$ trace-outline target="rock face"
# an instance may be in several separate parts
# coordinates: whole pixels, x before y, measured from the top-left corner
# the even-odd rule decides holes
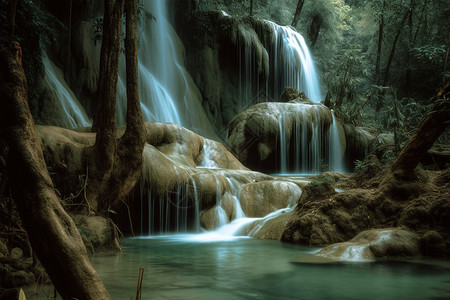
[[[333,116],[331,111],[323,105],[312,103],[304,94],[291,91],[289,95],[285,91],[283,98],[289,102],[261,103],[253,106],[235,117],[230,126],[228,143],[232,152],[236,154],[240,161],[249,168],[269,173],[304,173],[319,172],[326,168],[341,171],[345,168],[346,134],[339,120]]]
[[[400,257],[404,256],[409,257],[421,255],[419,240],[419,236],[413,232],[400,228],[387,228],[385,229],[378,229],[363,231],[349,241],[330,245],[324,248],[314,255],[340,261],[364,261],[373,259],[379,257]]]
[[[375,228],[404,227],[417,233],[419,252],[424,255],[431,256],[448,256],[450,252],[450,246],[447,241],[450,234],[449,228],[450,204],[450,191],[447,183],[442,179],[448,177],[448,170],[436,173],[429,171],[421,171],[418,175],[418,180],[399,182],[395,191],[377,190],[377,185],[381,180],[383,174],[378,174],[370,180],[374,181],[366,183],[367,189],[356,188],[351,185],[342,192],[338,192],[326,181],[314,180],[305,188],[298,204],[282,235],[281,240],[294,243],[319,246],[348,241],[362,231]]]
[[[295,206],[301,194],[301,189],[295,184],[291,182],[281,181],[263,181],[243,185],[240,195],[241,206],[247,217],[263,217],[275,211],[283,208]]]
[[[261,217],[287,207],[291,212],[301,194],[299,183],[275,179],[268,175],[248,170],[221,144],[204,138],[176,124],[146,122],[147,137],[143,155],[144,161],[140,182],[128,200],[128,206],[117,212],[120,217],[114,218],[125,234],[146,234],[176,232],[199,231],[201,227],[210,230],[217,228],[237,218],[246,216],[261,218],[251,228],[255,234],[270,224],[270,234],[259,234],[273,238],[279,238],[286,223],[286,217],[283,222],[274,222],[275,215],[270,217],[270,221]],[[47,164],[56,174],[53,179],[64,200],[74,204],[84,199],[69,195],[74,191],[82,189],[86,175],[83,157],[83,148],[94,143],[95,135],[91,133],[46,126],[37,126]],[[87,248],[94,252],[108,244],[117,245],[114,231],[105,219],[76,217]],[[276,216],[284,215],[281,210]],[[117,134],[123,134],[123,127]]]
[[[97,254],[101,253],[103,254],[111,252],[114,253],[121,251],[121,242],[114,224],[109,220],[99,216],[94,216],[76,215],[72,217],[81,234],[84,243],[87,249],[89,254]]]

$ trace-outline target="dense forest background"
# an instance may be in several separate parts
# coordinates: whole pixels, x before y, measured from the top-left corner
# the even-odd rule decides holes
[[[251,14],[255,17],[273,20],[282,25],[293,25],[306,38],[318,65],[323,83],[334,108],[346,122],[361,125],[369,125],[381,131],[398,131],[400,140],[404,140],[415,127],[433,100],[438,91],[450,78],[448,63],[450,40],[450,2],[446,0],[431,1],[405,0],[387,1],[383,0],[363,1],[328,0],[310,1],[306,0],[294,1],[278,1],[264,0],[242,1],[210,1],[202,0],[199,8],[206,10],[222,9],[230,14],[243,16]],[[449,138],[447,133],[440,138],[441,142]],[[252,13],[250,3],[254,2]]]
[[[207,11],[222,10],[233,16],[245,18],[251,15],[256,18],[272,20],[281,25],[292,25],[306,38],[319,68],[327,104],[333,108],[345,122],[371,127],[379,131],[395,132],[397,144],[405,141],[432,102],[435,95],[450,77],[448,62],[450,42],[450,2],[446,0],[387,0],[360,1],[328,0],[311,1],[273,0],[198,0],[184,2],[187,7]],[[42,72],[40,56],[45,47],[58,54],[62,68],[69,79],[72,65],[71,50],[72,18],[84,13],[85,7],[100,4],[71,5],[49,1],[18,1],[16,21],[16,37],[23,45],[26,70],[29,81],[30,99],[32,112],[39,109],[39,78]],[[7,17],[8,1],[2,0],[0,4],[1,36],[4,40],[8,36]],[[101,30],[101,24],[98,18],[92,25],[93,39]],[[441,143],[448,139],[448,133],[439,138]]]

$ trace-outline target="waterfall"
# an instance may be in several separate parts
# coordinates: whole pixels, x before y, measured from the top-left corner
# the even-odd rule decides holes
[[[146,19],[144,12],[138,31],[138,61],[140,98],[144,121],[168,122],[180,125],[209,138],[216,138],[213,127],[210,123],[202,106],[202,96],[185,67],[184,56],[184,46],[169,22],[168,9],[168,0],[153,0],[144,2],[144,9],[152,14],[156,19]],[[126,116],[126,91],[125,87],[126,77],[125,58],[121,55],[120,66],[117,119],[119,124],[124,124]]]
[[[219,168],[218,164],[212,159],[211,154],[213,147],[213,141],[206,139],[204,139],[204,143],[202,151],[202,156],[203,154],[202,160],[198,168],[202,168],[217,169]]]
[[[329,134],[329,170],[337,172],[345,172],[346,170],[344,162],[344,154],[342,148],[342,144],[341,142],[343,138],[341,133],[339,130],[337,122],[335,116],[333,109],[332,112],[332,123],[330,127]]]
[[[319,79],[312,56],[302,35],[297,32],[290,27],[277,25],[276,23],[266,20],[265,22],[272,27],[274,35],[274,40],[272,45],[272,49],[270,57],[272,70],[271,74],[272,78],[274,99],[277,99],[281,93],[283,88],[287,86],[296,88],[299,92],[304,92],[308,98],[315,102],[320,102],[322,98],[319,82]]]
[[[90,126],[91,122],[86,113],[74,94],[65,81],[62,71],[50,60],[45,52],[43,52],[42,59],[44,70],[44,84],[47,92],[46,97],[48,102],[43,109],[44,119],[52,125],[67,128],[77,128]]]
[[[336,118],[333,111],[330,112],[325,106],[319,104],[313,105],[298,103],[287,103],[286,111],[280,113],[278,120],[279,139],[277,157],[279,165],[278,172],[282,174],[294,173],[297,174],[317,174],[321,172],[326,165],[328,165],[328,170],[336,172],[345,172],[344,156],[345,148],[345,137],[341,127]]]

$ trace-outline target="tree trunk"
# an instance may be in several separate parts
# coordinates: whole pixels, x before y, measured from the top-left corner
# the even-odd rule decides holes
[[[107,183],[109,179],[113,174],[114,163],[117,155],[117,143],[116,106],[119,63],[119,59],[121,48],[121,32],[124,0],[119,0],[111,1],[105,0],[105,11],[103,23],[103,30],[100,63],[100,74],[98,88],[98,97],[100,104],[96,117],[94,120],[93,129],[96,133],[96,141],[94,145],[86,150],[87,165],[89,170],[89,182],[87,188],[87,197],[90,207],[96,210],[104,208],[99,206],[99,202],[107,200],[102,198],[107,191]]]
[[[410,13],[410,9],[408,9],[403,18],[401,22],[396,35],[394,39],[391,51],[386,69],[383,84],[383,86],[386,86],[388,82],[389,74],[391,65],[395,54],[396,46],[398,40]]]
[[[385,0],[383,0],[382,6],[382,10],[380,14],[379,28],[378,37],[377,57],[376,62],[376,68],[375,72],[376,82],[377,85],[380,85],[381,78],[380,73],[381,73],[380,69],[381,61],[381,56],[383,39],[384,23],[385,2]]]
[[[137,21],[138,17],[137,4],[137,0],[126,0],[125,4],[126,20],[126,33],[125,44],[126,66],[127,105],[126,130],[124,134],[120,139],[118,145],[118,159],[115,165],[115,172],[116,176],[111,177],[110,190],[118,189],[112,196],[111,201],[111,207],[114,208],[118,206],[123,198],[128,194],[138,181],[142,166],[143,160],[142,155],[145,143],[145,130],[140,103],[138,77],[137,40]],[[117,185],[116,180],[119,181]]]
[[[292,27],[296,27],[299,21],[299,18],[304,4],[305,0],[299,0],[294,16],[292,23]]]
[[[107,14],[113,17],[107,21],[108,27],[104,27],[101,63],[107,67],[101,67],[99,88],[107,86],[104,90],[99,90],[102,96],[102,108],[99,114],[97,126],[97,136],[95,145],[86,151],[89,171],[88,197],[90,206],[96,210],[113,210],[119,207],[122,201],[135,185],[139,178],[142,165],[142,154],[145,143],[145,131],[139,97],[137,49],[137,0],[118,0],[112,7],[109,0],[105,0],[105,23]],[[120,54],[120,31],[124,1],[125,1],[126,23],[125,53],[126,59],[127,113],[126,130],[123,136],[117,141],[116,114],[116,97],[118,74],[118,58]],[[114,28],[106,32],[105,28]],[[108,59],[112,55],[114,59]]]
[[[413,15],[415,4],[414,0],[410,0],[410,13],[408,19],[408,25],[409,29],[408,38],[408,48],[409,48],[406,55],[406,62],[407,66],[406,73],[406,83],[407,97],[411,97],[412,74],[412,72],[411,52],[414,46],[413,41]]]
[[[9,32],[8,32],[10,37],[12,38],[14,36],[15,30],[15,26],[16,24],[15,19],[18,1],[19,0],[10,0],[8,7],[8,14],[7,12],[8,23],[9,29],[8,27]]]
[[[250,6],[249,15],[252,16],[253,16],[254,1],[255,0],[250,0]]]
[[[321,27],[323,20],[321,16],[319,15],[315,15],[312,20],[310,27],[308,31],[309,39],[311,42],[311,46],[313,47],[317,41],[318,37]]]
[[[22,67],[20,46],[17,42],[13,42],[8,46],[2,49],[0,53],[0,91],[2,95],[2,108],[0,112],[0,122],[1,134],[7,142],[10,149],[7,161],[8,167],[8,173],[13,195],[24,226],[27,231],[33,249],[48,273],[58,291],[64,299],[111,299],[99,277],[89,262],[86,249],[79,232],[73,221],[62,207],[55,193],[54,188],[45,163],[39,140],[36,134],[34,125],[27,101],[27,87],[25,75]]]
[[[432,146],[439,137],[446,129],[449,124],[450,118],[450,82],[447,84],[448,88],[439,94],[440,98],[436,101],[431,110],[421,121],[417,129],[390,168],[389,173],[393,175],[396,178],[410,178],[423,156]]]

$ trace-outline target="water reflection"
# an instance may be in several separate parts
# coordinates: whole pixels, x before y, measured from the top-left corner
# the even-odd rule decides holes
[[[186,237],[171,236],[146,239],[125,239],[123,254],[109,257],[93,257],[92,261],[114,299],[127,299],[135,293],[139,268],[144,266],[143,299],[376,299],[413,299],[450,298],[450,262],[430,260],[380,261],[372,263],[344,263],[324,264],[308,263],[308,257],[319,249],[284,244],[274,241],[251,239],[239,239],[228,241],[202,242],[189,241]],[[300,256],[302,263],[294,263]]]

